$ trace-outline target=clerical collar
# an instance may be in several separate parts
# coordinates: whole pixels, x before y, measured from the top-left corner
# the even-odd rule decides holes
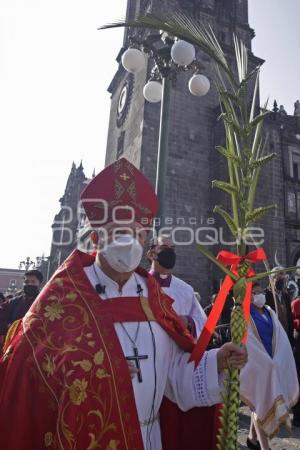
[[[172,276],[171,274],[161,274],[158,272],[154,270],[150,270],[149,274],[150,273],[154,277],[161,287],[170,287]]]
[[[104,272],[99,265],[95,262],[93,265],[93,270],[96,277],[99,282],[95,285],[95,289],[100,296],[104,296],[105,297],[107,296],[106,287],[107,286],[113,285],[119,292],[121,294],[125,287],[134,279],[136,284],[136,291],[138,295],[142,295],[143,289],[143,288],[140,283],[139,284],[136,276],[134,272],[130,278],[126,281],[122,287],[120,291],[118,283],[112,279],[107,275]]]

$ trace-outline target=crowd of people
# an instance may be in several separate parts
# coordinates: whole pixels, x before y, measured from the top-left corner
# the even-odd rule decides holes
[[[30,270],[25,273],[24,278],[23,289],[14,295],[9,294],[6,298],[3,293],[0,293],[0,349],[3,344],[9,328],[15,322],[23,318],[38,295],[40,291],[43,281],[43,274],[38,270]]]
[[[148,238],[141,224],[155,215],[158,206],[156,197],[149,183],[142,174],[125,159],[121,159],[107,168],[93,179],[82,194],[82,202],[92,226],[95,220],[103,224],[100,230],[91,234],[96,251],[95,257],[75,250],[43,288],[43,275],[36,269],[25,273],[23,290],[9,300],[0,295],[0,344],[2,355],[0,362],[0,448],[8,450],[74,449],[81,450],[101,448],[108,450],[216,450],[216,440],[225,369],[232,367],[241,369],[241,400],[251,408],[251,425],[247,441],[247,448],[269,450],[269,441],[284,423],[289,426],[289,414],[293,406],[293,426],[300,426],[299,380],[300,376],[300,299],[298,284],[289,282],[283,268],[276,267],[266,290],[259,283],[253,286],[250,321],[246,346],[238,346],[230,342],[229,323],[234,300],[231,293],[214,337],[197,368],[188,359],[204,326],[210,308],[203,308],[191,286],[173,274],[176,262],[176,248],[170,236],[163,235],[150,242],[147,248],[148,271],[138,268]],[[109,209],[103,220],[98,198],[106,199],[109,204],[124,206],[122,213],[126,215],[128,205],[135,210],[135,220],[120,231],[119,221]],[[16,433],[8,432],[10,417],[14,417]]]

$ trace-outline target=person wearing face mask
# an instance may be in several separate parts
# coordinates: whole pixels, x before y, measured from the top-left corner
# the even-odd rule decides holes
[[[194,288],[176,276],[172,272],[176,263],[176,251],[174,243],[170,235],[160,235],[155,239],[151,240],[147,254],[147,258],[151,264],[150,273],[156,280],[162,289],[173,301],[172,307],[185,323],[193,336],[198,338],[202,330],[207,318],[205,313],[195,295]],[[160,417],[177,429],[177,435],[173,435],[174,442],[170,442],[170,438],[166,437],[169,442],[170,447],[176,448],[176,442],[179,434],[187,449],[190,447],[188,443],[191,439],[190,430],[186,433],[184,424],[186,420],[193,421],[193,412],[188,413],[190,417],[188,418],[183,417],[183,413],[178,409],[175,403],[166,398],[160,410]],[[209,448],[210,444],[214,439],[217,433],[219,406],[202,408],[197,413],[197,420],[207,432],[202,432],[202,442],[203,448]]]
[[[42,273],[38,270],[30,270],[25,273],[24,277],[24,281],[23,290],[17,295],[11,299],[1,304],[0,309],[0,336],[2,336],[2,341],[3,341],[11,324],[18,320],[23,318],[40,292],[40,288],[43,281],[43,277]]]
[[[247,440],[247,448],[269,450],[269,439],[277,434],[281,425],[291,426],[289,415],[290,410],[299,398],[299,387],[295,363],[291,347],[286,333],[277,317],[276,313],[266,304],[266,297],[265,293],[258,283],[254,283],[253,290],[248,335],[246,344],[249,356],[249,363],[240,371],[241,400],[251,409],[251,422],[249,434]]]
[[[181,316],[194,336],[198,337],[203,327],[207,317],[196,297],[193,289],[190,285],[172,274],[174,268],[176,263],[176,253],[175,246],[170,236],[166,235],[162,235],[150,242],[149,249],[147,253],[147,257],[151,264],[150,274],[153,275],[165,293],[174,300],[173,307],[177,314]]]
[[[270,286],[266,290],[266,305],[270,306],[278,315],[279,320],[287,334],[292,347],[293,345],[294,338],[293,335],[293,319],[291,307],[291,297],[287,289],[287,277],[284,272],[284,268],[280,266],[277,266],[272,269],[273,273],[270,278]],[[276,299],[274,301],[274,296],[273,292],[275,293]]]
[[[158,202],[150,182],[124,157],[108,166],[89,183],[81,195],[81,204],[94,230],[91,235],[97,252],[96,257],[76,250],[67,259],[57,271],[36,300],[11,339],[0,362],[0,448],[7,450],[38,450],[52,448],[85,450],[99,448],[107,450],[190,450],[179,437],[174,448],[162,442],[162,431],[169,426],[160,419],[160,408],[164,395],[174,402],[184,411],[221,402],[223,370],[229,366],[240,368],[248,361],[245,348],[228,343],[219,349],[206,352],[197,368],[189,359],[194,346],[194,339],[181,319],[171,307],[172,301],[160,288],[154,277],[140,267],[146,236],[145,225],[152,230],[152,220],[158,209]],[[194,429],[190,431],[192,449],[215,450],[213,443],[207,447],[202,446],[203,431],[200,423],[195,421]],[[170,423],[166,436],[177,435],[177,431]],[[12,416],[17,433],[9,432]]]

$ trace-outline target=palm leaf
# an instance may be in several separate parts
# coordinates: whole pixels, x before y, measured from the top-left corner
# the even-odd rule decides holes
[[[249,165],[249,168],[252,169],[259,167],[261,168],[262,167],[265,165],[275,157],[278,155],[276,153],[272,153],[270,154],[263,156],[265,157],[259,158],[253,162]]]
[[[214,207],[214,212],[219,214],[223,218],[232,234],[236,239],[239,232],[244,233],[248,224],[259,219],[272,209],[274,205],[253,209],[256,190],[261,170],[275,155],[273,154],[264,155],[265,139],[263,133],[264,118],[270,113],[266,111],[267,103],[262,113],[256,114],[256,108],[258,104],[259,88],[259,66],[249,71],[248,64],[248,50],[243,42],[234,36],[235,59],[236,65],[232,68],[231,59],[226,57],[211,27],[206,28],[199,23],[181,13],[176,13],[165,17],[160,17],[156,14],[150,14],[130,20],[122,20],[102,26],[101,29],[119,27],[130,27],[141,28],[145,30],[162,30],[173,36],[180,38],[198,47],[211,58],[215,68],[216,79],[215,83],[219,96],[222,120],[225,128],[226,142],[223,147],[217,147],[218,152],[227,159],[229,182],[215,180],[212,185],[231,195],[232,214],[219,206]],[[224,412],[221,420],[223,427],[218,438],[218,448],[224,450],[235,449],[237,440],[236,418],[238,414],[238,405],[231,410],[231,392],[238,397],[237,389],[232,390],[237,380],[237,372],[228,370],[228,378],[225,382],[226,391]],[[271,272],[265,272],[248,279],[243,275],[247,269],[243,261],[238,268],[239,276],[232,274],[229,269],[219,262],[211,252],[203,246],[197,245],[199,251],[235,281],[234,290],[241,301],[247,281],[254,281],[268,276]],[[238,254],[243,257],[246,253],[246,246],[244,241],[237,244]],[[232,329],[242,328],[237,317],[232,317]],[[296,269],[291,267],[287,271]],[[227,432],[231,429],[232,433]]]
[[[236,237],[238,233],[238,228],[234,220],[227,211],[226,211],[220,206],[215,206],[214,211],[214,213],[216,213],[220,215],[225,221],[231,232],[234,237]]]
[[[234,85],[236,85],[235,78],[231,69],[227,62],[226,58],[211,28],[207,29],[197,22],[182,13],[179,12],[162,18],[157,15],[152,13],[145,16],[138,17],[134,19],[124,20],[119,20],[102,26],[97,29],[104,29],[120,27],[127,27],[144,28],[162,30],[172,35],[198,46],[201,49],[211,57],[226,73],[230,81]]]
[[[259,86],[259,81],[260,71],[259,69],[255,69],[256,75],[254,90],[252,100],[251,110],[250,115],[250,122],[252,122],[254,118],[254,115],[256,104],[259,91],[258,92]]]
[[[258,220],[264,216],[271,210],[272,210],[278,206],[274,205],[269,205],[271,206],[261,207],[257,208],[250,212],[246,214],[246,223],[248,224]]]
[[[259,152],[261,145],[262,141],[263,125],[263,121],[260,121],[257,125],[255,129],[255,132],[251,150],[251,154],[250,163],[255,160],[258,156],[260,152]]]
[[[284,270],[280,269],[275,271],[274,270],[272,271],[262,272],[253,276],[248,278],[247,281],[252,282],[254,282],[270,276],[271,275],[276,275],[277,273],[284,272],[293,272],[300,268],[299,266],[291,266],[287,268],[284,268]]]
[[[241,41],[234,35],[234,44],[236,57],[238,74],[239,82],[242,83],[243,81],[247,77],[248,69],[248,51],[243,42]]]
[[[212,187],[220,189],[229,194],[239,195],[238,194],[239,192],[236,186],[233,186],[232,184],[225,182],[217,180],[213,180],[212,183]]]
[[[270,111],[265,111],[267,112],[264,112],[255,117],[250,123],[249,126],[254,127],[259,123],[263,121],[264,121],[265,118],[270,115]]]
[[[216,150],[222,155],[226,158],[231,160],[238,164],[241,164],[241,158],[237,156],[232,154],[230,151],[223,147],[219,146],[215,148],[217,149]]]
[[[239,280],[238,279],[238,277],[232,273],[229,269],[220,262],[218,260],[213,254],[213,253],[209,251],[206,247],[200,244],[197,244],[197,247],[200,252],[204,255],[217,266],[227,275],[228,275],[235,281]]]

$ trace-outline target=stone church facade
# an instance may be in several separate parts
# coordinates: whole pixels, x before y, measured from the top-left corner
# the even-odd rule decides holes
[[[206,299],[218,286],[222,275],[196,250],[195,235],[201,242],[209,244],[212,238],[227,240],[224,224],[212,212],[215,204],[226,204],[227,199],[219,192],[211,188],[211,180],[216,179],[226,179],[227,170],[221,156],[215,151],[215,147],[224,143],[224,128],[219,120],[219,100],[212,83],[210,91],[205,97],[195,98],[188,92],[188,80],[193,73],[181,73],[171,91],[168,160],[166,183],[166,226],[176,230],[175,239],[182,244],[177,246],[178,259],[175,273],[188,282]],[[283,265],[294,265],[300,257],[300,107],[296,102],[294,116],[287,115],[282,107],[275,107],[265,124],[266,144],[266,153],[275,152],[276,156],[264,171],[257,195],[257,206],[277,203],[276,210],[261,222],[265,232],[264,244],[271,266],[275,266],[275,257]],[[120,63],[122,54],[128,46],[128,34],[133,30],[125,30],[123,45],[117,58],[118,69],[108,89],[111,95],[111,105],[106,154],[106,166],[121,157],[125,157],[138,167],[155,185],[160,109],[160,104],[150,104],[143,99],[143,87],[149,78],[152,67],[150,61],[145,70],[135,75],[127,73]],[[234,33],[243,39],[249,51],[249,64],[253,67],[264,62],[251,51],[251,43],[255,34],[248,22],[248,0],[128,0],[127,17],[158,11],[166,14],[171,11],[180,10],[202,22],[211,24],[227,56],[234,56],[232,37]],[[87,182],[82,167],[73,167],[61,203],[61,210],[54,220],[50,264],[51,274],[77,244],[78,238],[90,247],[84,225],[84,214],[74,214],[69,226],[72,230],[72,238],[63,231],[68,208],[75,211],[81,191]],[[214,68],[211,59],[198,49],[197,58],[204,66],[203,73],[212,81]],[[216,254],[220,248],[235,249],[224,244],[209,247]]]
[[[52,240],[50,254],[47,262],[47,266],[48,277],[52,275],[60,265],[78,245],[78,236],[85,223],[85,215],[80,211],[79,203],[80,195],[86,185],[89,181],[85,175],[82,163],[77,167],[73,161],[71,170],[67,180],[65,191],[59,202],[60,202],[60,210],[55,216],[52,226]]]
[[[224,134],[222,126],[218,120],[219,104],[217,93],[212,84],[210,92],[203,98],[195,98],[188,92],[188,80],[192,73],[180,74],[171,95],[167,175],[166,180],[166,215],[172,228],[180,229],[176,235],[178,242],[190,242],[192,228],[201,242],[210,242],[206,234],[219,237],[224,224],[212,213],[214,205],[227,202],[221,193],[211,188],[211,180],[222,179],[227,172],[221,156],[215,151],[215,146],[223,144]],[[257,206],[276,203],[278,208],[263,221],[265,236],[264,246],[268,254],[271,267],[275,264],[274,257],[282,264],[294,264],[300,256],[300,188],[298,166],[300,152],[299,117],[287,115],[275,109],[266,123],[266,152],[276,152],[277,156],[264,171],[257,195]],[[143,72],[133,75],[126,72],[120,62],[122,53],[128,45],[128,33],[134,32],[125,30],[123,46],[117,58],[119,67],[109,87],[111,106],[106,157],[106,165],[124,155],[155,183],[160,111],[160,104],[151,104],[145,101],[142,90],[150,75],[151,61]],[[165,13],[180,10],[202,22],[211,24],[227,56],[234,58],[233,33],[242,38],[250,52],[249,63],[253,67],[264,62],[251,51],[251,43],[255,34],[248,22],[248,0],[170,0],[134,1],[128,0],[127,17],[158,11]],[[217,288],[221,274],[196,250],[196,245],[193,241],[190,245],[177,245],[178,261],[175,272],[205,296]],[[209,79],[213,79],[213,65],[210,57],[198,50],[197,58],[204,66],[203,72]],[[209,247],[216,253],[221,246]],[[212,232],[210,227],[215,227],[216,231]]]

